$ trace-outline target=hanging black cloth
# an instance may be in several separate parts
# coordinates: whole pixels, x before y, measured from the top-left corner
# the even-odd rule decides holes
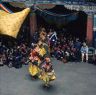
[[[42,17],[43,17],[43,19],[47,22],[52,25],[55,25],[59,28],[61,28],[65,25],[72,21],[76,20],[78,17],[78,12],[69,10],[65,8],[65,7],[60,5],[56,5],[54,8],[50,9],[45,9],[43,10],[37,7],[36,6],[37,11],[36,9],[36,14]]]

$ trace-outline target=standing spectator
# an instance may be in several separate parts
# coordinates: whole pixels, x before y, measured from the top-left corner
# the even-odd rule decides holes
[[[76,38],[76,40],[74,44],[75,49],[76,47],[76,52],[77,60],[80,61],[80,53],[81,45],[82,45],[79,39],[80,38]]]
[[[86,62],[88,62],[88,47],[85,42],[83,44],[81,48],[81,58],[83,63],[84,62],[84,58],[86,60]],[[85,56],[87,56],[85,57]],[[85,58],[86,58],[86,59]]]

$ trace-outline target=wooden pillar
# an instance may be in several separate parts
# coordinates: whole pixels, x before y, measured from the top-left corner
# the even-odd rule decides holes
[[[93,42],[93,16],[92,15],[88,15],[87,20],[87,30],[86,39],[89,46],[92,46]]]
[[[36,14],[35,13],[31,13],[30,16],[30,31],[31,37],[36,30],[37,30],[37,23]]]

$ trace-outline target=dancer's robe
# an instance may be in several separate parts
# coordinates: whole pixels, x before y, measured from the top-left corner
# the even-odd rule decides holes
[[[47,66],[49,68],[46,64],[44,64],[42,70],[41,71],[41,75],[40,73],[39,78],[45,82],[45,84],[49,84],[49,82],[55,80],[56,79],[56,75],[55,74],[54,69],[50,68],[47,72],[46,70]]]
[[[29,65],[29,72],[31,76],[35,76],[39,73],[40,69],[39,70],[39,65],[41,62],[40,58],[37,56],[37,52],[34,50],[33,50],[30,55],[31,55],[29,59],[31,60],[30,64]]]

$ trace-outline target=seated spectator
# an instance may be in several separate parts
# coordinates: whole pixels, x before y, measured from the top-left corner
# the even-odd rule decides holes
[[[81,56],[82,62],[84,62],[84,58],[87,63],[88,61],[88,47],[85,42],[84,42],[81,48]],[[85,58],[85,56],[86,56],[86,57]]]
[[[0,55],[0,66],[3,66],[4,65],[3,62],[1,54]]]
[[[7,64],[7,57],[5,53],[3,53],[2,58],[4,64]]]
[[[92,59],[93,59],[92,62],[95,66],[96,64],[96,51],[95,49],[95,53]]]
[[[11,52],[10,52],[8,56],[8,63],[7,64],[9,68],[10,66],[10,69],[13,65],[13,56]]]

